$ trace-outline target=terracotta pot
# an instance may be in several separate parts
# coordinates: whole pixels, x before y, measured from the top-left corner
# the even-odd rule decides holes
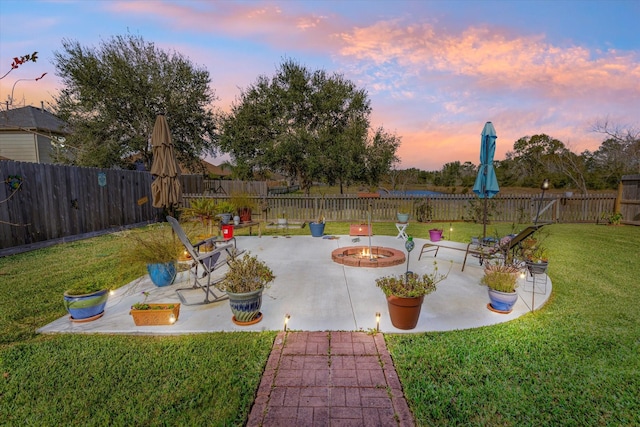
[[[416,328],[421,310],[424,296],[413,298],[401,298],[393,296],[389,296],[387,299],[390,318],[393,325],[395,328],[406,330]]]
[[[251,222],[252,218],[252,210],[249,208],[240,208],[239,211],[240,221],[243,223],[247,222]]]
[[[131,309],[130,313],[136,326],[146,326],[169,325],[173,324],[178,320],[180,308],[180,303],[170,304],[165,304],[149,303],[150,309],[144,310]],[[172,309],[168,307],[172,305]],[[164,307],[162,308],[154,308],[156,307]]]

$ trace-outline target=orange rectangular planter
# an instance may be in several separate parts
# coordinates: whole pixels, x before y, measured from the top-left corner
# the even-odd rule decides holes
[[[130,313],[132,316],[136,326],[172,325],[174,323],[178,320],[180,308],[180,303],[170,304],[157,304],[149,303],[150,309],[144,310],[131,309]],[[174,306],[171,308],[168,306]]]

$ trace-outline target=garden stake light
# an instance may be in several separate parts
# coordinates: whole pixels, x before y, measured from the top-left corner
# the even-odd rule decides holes
[[[535,220],[534,225],[537,225],[538,220],[540,212],[542,202],[544,197],[545,192],[549,187],[549,183],[550,185],[549,179],[545,178],[542,183],[541,186],[542,194],[540,200],[538,204],[538,208]]]

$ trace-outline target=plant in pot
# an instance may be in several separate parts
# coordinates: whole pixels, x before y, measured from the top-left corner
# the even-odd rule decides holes
[[[131,241],[130,245],[124,245],[123,250],[123,260],[145,265],[153,284],[159,287],[171,285],[174,281],[177,273],[176,264],[177,260],[183,256],[184,252],[184,247],[176,236],[173,235],[172,229],[163,224],[157,225],[149,226],[150,230],[145,230],[141,231],[137,230],[131,231],[128,236]]]
[[[517,280],[519,273],[519,269],[512,264],[496,262],[497,263],[489,263],[485,265],[485,274],[481,280],[481,284],[487,286],[490,302],[487,307],[492,311],[504,314],[510,313],[518,297],[516,290],[517,286]]]
[[[178,320],[180,309],[180,303],[147,303],[146,301],[149,295],[149,292],[142,292],[144,299],[142,302],[136,303],[131,306],[130,314],[132,317],[136,326],[172,325]]]
[[[221,223],[225,225],[229,224],[233,215],[236,210],[236,206],[232,202],[228,201],[220,201],[216,206],[217,215],[220,219]]]
[[[275,278],[273,272],[264,262],[259,260],[256,256],[252,256],[249,252],[245,252],[243,256],[232,256],[228,263],[229,269],[221,281],[217,283],[216,287],[222,291],[226,292],[229,297],[230,307],[233,314],[232,319],[234,323],[243,326],[254,324],[259,322],[262,318],[262,314],[260,311],[262,303],[262,293],[270,284]]]
[[[311,232],[312,237],[322,237],[324,234],[325,224],[325,220],[324,215],[320,214],[316,221],[312,221],[309,223],[309,227]]]
[[[235,207],[242,223],[251,222],[252,220],[252,211],[257,210],[257,204],[253,198],[247,193],[243,192],[235,192],[237,193],[232,193],[230,201]]]
[[[521,243],[520,252],[520,256],[525,262],[528,271],[532,274],[541,274],[546,273],[548,266],[548,254],[547,250],[539,240],[534,238],[527,238]]]
[[[208,234],[201,236],[203,241],[205,238],[213,236],[213,229],[212,231],[215,216],[218,212],[214,199],[208,198],[202,198],[189,201],[191,206],[181,209],[182,216],[196,218],[200,220]]]
[[[423,301],[425,296],[435,291],[437,284],[446,278],[448,274],[439,274],[437,264],[434,262],[434,272],[421,275],[410,272],[400,275],[393,275],[381,277],[376,280],[376,285],[381,288],[387,299],[390,318],[394,327],[405,330],[412,329],[417,325]]]
[[[103,316],[109,293],[109,288],[105,284],[98,281],[88,281],[86,282],[81,282],[71,286],[64,292],[63,297],[64,306],[68,313],[72,322],[86,322],[98,319]]]
[[[399,204],[398,209],[396,214],[397,222],[400,223],[406,223],[409,221],[410,215],[412,208],[412,203],[407,201],[404,201]]]
[[[325,218],[323,212],[325,205],[325,195],[323,192],[320,208],[318,215],[317,220],[313,221],[310,221],[309,226],[311,233],[312,237],[321,237],[324,235],[325,223]]]

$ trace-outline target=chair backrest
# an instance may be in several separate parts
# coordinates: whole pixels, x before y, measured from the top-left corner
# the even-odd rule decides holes
[[[166,219],[171,225],[174,231],[178,236],[178,237],[185,247],[193,259],[198,259],[198,254],[194,247],[186,235],[186,234],[182,228],[179,223],[175,218],[171,216],[167,216]]]
[[[513,249],[514,247],[533,234],[545,224],[538,224],[540,225],[529,226],[523,230],[515,236],[510,240],[506,249],[507,251]]]

